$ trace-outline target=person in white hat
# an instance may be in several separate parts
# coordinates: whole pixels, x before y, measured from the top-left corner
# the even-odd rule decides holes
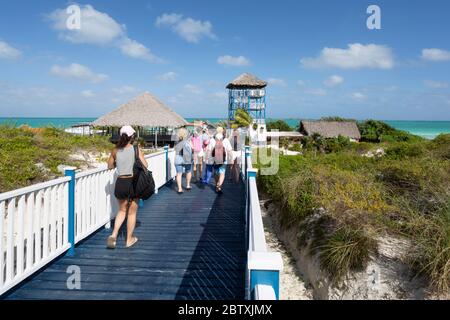
[[[127,125],[120,128],[120,137],[108,160],[108,168],[111,169],[117,168],[118,176],[116,182],[114,194],[119,203],[119,210],[115,219],[113,232],[107,241],[107,247],[111,249],[115,249],[119,229],[127,216],[127,233],[126,248],[133,246],[138,240],[134,235],[138,205],[138,199],[135,198],[133,184],[133,170],[135,159],[135,152],[133,144],[135,137],[135,131],[132,127]],[[143,165],[149,167],[145,159],[142,151],[137,145],[139,157]]]

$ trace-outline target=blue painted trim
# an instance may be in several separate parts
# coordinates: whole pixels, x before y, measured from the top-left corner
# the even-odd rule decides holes
[[[66,255],[71,256],[75,256],[75,169],[66,169],[64,174],[72,179],[69,181],[68,192],[68,226],[67,224],[68,230],[68,241],[71,246],[68,251]]]
[[[254,290],[257,284],[258,285],[268,285],[272,286],[274,290],[276,295],[276,299],[279,300],[279,271],[259,270],[250,270],[250,294],[253,300],[254,298]]]
[[[248,178],[252,178],[250,177],[256,178],[257,176],[257,172],[253,171],[248,171]]]
[[[169,163],[168,159],[169,161],[168,154],[169,148],[168,146],[164,146],[165,153],[166,169],[166,182],[170,181],[169,180]]]

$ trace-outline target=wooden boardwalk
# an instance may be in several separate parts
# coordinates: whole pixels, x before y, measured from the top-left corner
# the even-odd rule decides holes
[[[244,291],[246,256],[244,218],[245,210],[245,192],[243,183],[234,184],[227,178],[222,195],[216,195],[211,185],[206,186],[193,184],[193,189],[179,196],[174,190],[175,183],[162,189],[139,209],[137,227],[135,233],[140,241],[131,249],[125,249],[123,234],[118,240],[118,247],[114,250],[108,250],[105,246],[110,230],[102,229],[76,246],[75,257],[62,256],[6,294],[2,298],[9,299],[183,299],[244,299]],[[81,275],[81,290],[69,290],[66,283],[70,274],[66,273],[67,268],[72,265],[80,267]]]

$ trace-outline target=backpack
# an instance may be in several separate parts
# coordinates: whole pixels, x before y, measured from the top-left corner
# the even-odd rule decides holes
[[[233,135],[233,151],[238,151],[239,149],[239,134],[238,132],[234,132]]]
[[[133,179],[134,197],[145,200],[149,199],[155,192],[155,183],[153,177],[152,172],[145,167],[140,160],[139,155],[139,151],[138,147],[134,146],[135,156],[135,161],[133,169]]]
[[[195,136],[190,140],[192,141],[193,149],[195,153],[199,153],[202,149],[202,143],[200,138],[201,137]]]
[[[191,164],[193,160],[192,151],[193,153],[191,145],[188,140],[186,140],[183,145],[183,147],[181,151],[181,156],[182,154],[184,164]]]
[[[217,164],[224,164],[226,159],[226,156],[222,140],[217,140],[213,150],[212,151],[212,155],[214,159],[214,163]]]

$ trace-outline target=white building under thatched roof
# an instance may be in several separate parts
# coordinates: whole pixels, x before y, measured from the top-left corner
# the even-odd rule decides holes
[[[310,136],[314,134],[319,134],[325,138],[335,138],[339,136],[350,138],[348,139],[359,141],[361,137],[359,130],[355,121],[326,121],[321,120],[317,121],[301,121],[300,126],[300,131],[302,134]]]
[[[173,111],[151,94],[149,92],[145,92],[114,110],[102,116],[93,122],[92,121],[92,126],[105,127],[120,127],[124,125],[130,125],[134,127],[173,128],[184,126],[188,123],[185,119]]]

